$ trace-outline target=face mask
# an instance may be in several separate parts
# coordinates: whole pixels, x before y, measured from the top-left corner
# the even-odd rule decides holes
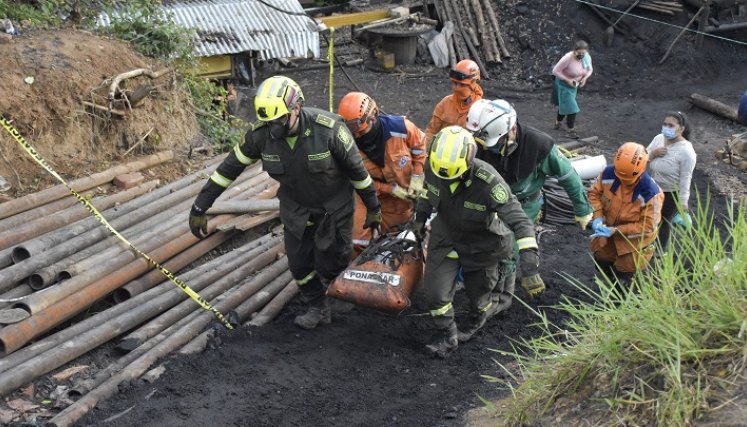
[[[458,100],[463,102],[469,98],[472,94],[472,90],[471,86],[456,85],[452,85],[452,90],[454,95]]]
[[[668,140],[674,139],[676,136],[676,128],[662,127],[661,134]]]
[[[582,55],[575,55],[576,59],[581,60],[584,58],[585,54],[580,54]]]

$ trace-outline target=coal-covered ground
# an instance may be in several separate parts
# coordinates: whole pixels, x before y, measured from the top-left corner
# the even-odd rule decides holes
[[[563,298],[575,299],[584,296],[564,275],[592,287],[594,271],[588,248],[589,233],[574,226],[546,227],[541,234],[541,269],[548,291],[527,306],[517,301],[503,317],[491,319],[480,333],[444,360],[427,357],[422,347],[430,336],[430,324],[419,293],[415,293],[412,307],[396,318],[362,308],[334,316],[333,324],[307,332],[294,327],[291,320],[305,308],[298,298],[289,304],[275,321],[261,328],[245,328],[219,335],[202,354],[165,358],[166,373],[153,383],[138,382],[121,386],[120,394],[99,404],[79,425],[135,426],[464,426],[467,410],[484,405],[480,399],[496,400],[509,393],[482,376],[506,377],[496,361],[515,371],[513,359],[500,351],[512,351],[512,341],[537,335],[538,329],[531,325],[539,320],[532,310],[543,311],[549,320],[562,327],[565,315],[552,307]],[[747,180],[745,174],[712,156],[729,135],[747,130],[741,126],[690,107],[685,97],[694,91],[735,106],[747,86],[747,47],[707,38],[702,49],[695,49],[692,36],[683,36],[664,65],[657,64],[678,30],[626,17],[637,28],[643,40],[630,40],[617,35],[611,48],[601,42],[605,27],[583,6],[573,1],[524,2],[506,1],[499,9],[503,29],[515,55],[501,66],[490,66],[491,80],[482,81],[488,98],[503,97],[515,104],[521,124],[534,126],[562,139],[563,133],[552,129],[556,109],[549,103],[550,87],[549,70],[578,36],[589,39],[596,72],[579,96],[580,109],[577,128],[582,137],[595,135],[600,138],[585,154],[604,154],[609,160],[616,147],[626,140],[648,144],[659,131],[666,110],[685,110],[693,121],[693,144],[699,156],[694,182],[702,194],[710,193],[712,206],[721,214],[729,193],[744,197]],[[393,73],[376,72],[369,64],[345,69],[355,85],[337,68],[335,75],[334,101],[357,87],[373,96],[387,113],[406,115],[424,129],[436,102],[451,90],[445,71],[425,65],[405,67]],[[280,69],[282,73],[296,79],[306,95],[308,105],[329,108],[328,70]],[[456,307],[459,317],[467,313],[466,296],[458,292]],[[341,46],[339,55],[355,56],[352,47]],[[276,72],[269,67],[260,71],[264,78]],[[245,107],[250,107],[251,89],[246,89]],[[104,425],[104,420],[128,410]],[[690,17],[682,13],[679,19],[686,22]]]

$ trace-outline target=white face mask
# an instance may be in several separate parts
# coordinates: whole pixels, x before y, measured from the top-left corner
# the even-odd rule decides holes
[[[665,139],[670,140],[674,139],[677,135],[677,129],[675,126],[674,128],[663,126],[661,132]]]

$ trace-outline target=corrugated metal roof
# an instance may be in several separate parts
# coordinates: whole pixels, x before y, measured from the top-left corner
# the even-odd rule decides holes
[[[161,8],[172,14],[173,20],[179,25],[197,30],[196,52],[197,56],[212,56],[250,51],[258,51],[260,59],[296,57],[319,57],[319,39],[316,25],[307,17],[283,13],[255,0],[184,0],[170,2]],[[304,12],[298,0],[263,0],[279,9],[299,13]]]

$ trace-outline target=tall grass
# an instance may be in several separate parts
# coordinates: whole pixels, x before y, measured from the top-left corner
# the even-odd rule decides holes
[[[609,425],[652,425],[687,426],[704,413],[724,403],[747,359],[747,223],[744,204],[738,207],[730,204],[727,213],[712,214],[707,202],[699,204],[692,228],[675,227],[670,253],[656,259],[652,267],[635,278],[633,291],[619,290],[607,280],[598,280],[598,290],[573,283],[589,296],[588,302],[564,300],[559,307],[570,315],[563,325],[553,325],[539,312],[542,337],[517,342],[512,355],[519,361],[520,373],[513,378],[521,384],[513,389],[514,401],[506,415],[511,426],[532,423],[548,411],[560,397],[575,399],[591,398],[610,409]]]

